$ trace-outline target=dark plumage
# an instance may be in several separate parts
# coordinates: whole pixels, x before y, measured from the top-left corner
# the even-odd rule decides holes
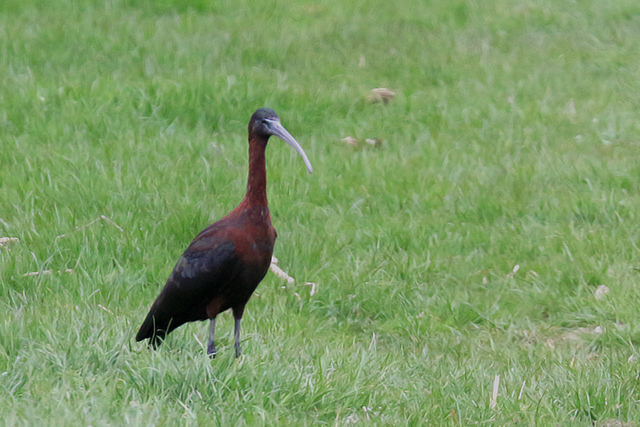
[[[275,241],[277,234],[271,223],[266,194],[266,176],[265,151],[269,137],[273,135],[282,139],[294,148],[303,158],[309,172],[313,172],[312,167],[302,148],[280,123],[280,119],[273,110],[264,108],[256,111],[249,122],[249,173],[246,194],[240,205],[225,217],[203,230],[192,242],[178,261],[166,284],[153,304],[136,337],[137,342],[148,338],[154,348],[161,344],[166,334],[187,322],[210,319],[210,329],[207,354],[215,356],[214,334],[216,315],[231,308],[235,319],[235,353],[237,358],[240,354],[240,324],[246,303],[269,269]]]

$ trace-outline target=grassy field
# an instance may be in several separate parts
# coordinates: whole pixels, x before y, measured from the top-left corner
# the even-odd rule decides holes
[[[1,0],[0,5],[0,236],[20,239],[0,247],[0,419],[5,426],[316,426],[378,425],[415,426],[637,426],[640,419],[640,115],[640,5],[636,0],[588,1],[519,0],[431,2],[305,0],[286,2],[179,0]],[[234,208],[245,194],[247,157],[246,126],[255,108],[271,106],[308,153],[316,172],[308,176],[298,155],[276,138],[268,146],[268,190],[273,222],[279,233],[275,251],[281,267],[297,280],[292,286],[269,273],[247,306],[243,324],[243,357],[233,359],[233,318],[225,313],[218,323],[218,359],[205,356],[207,323],[190,324],[175,331],[157,353],[134,341],[134,334],[182,251],[199,231]],[[366,94],[375,87],[389,87],[397,96],[388,105],[366,102]],[[355,148],[340,141],[349,135],[361,141]],[[383,140],[379,148],[362,142],[369,137]],[[314,295],[305,281],[318,283]],[[48,270],[55,274],[24,275]]]

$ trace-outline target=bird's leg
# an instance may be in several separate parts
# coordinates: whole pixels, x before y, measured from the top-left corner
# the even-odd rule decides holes
[[[240,332],[241,318],[235,318],[234,334],[235,342],[235,356],[236,358],[240,357],[241,353],[240,342]]]
[[[244,310],[244,304],[232,307],[233,314],[235,321],[234,329],[234,333],[235,345],[234,343],[235,351],[235,358],[239,358],[241,354],[240,339],[240,332],[241,320]]]
[[[213,318],[211,320],[210,318],[209,333],[209,339],[207,349],[207,355],[212,356],[210,357],[215,358],[217,352],[216,351],[214,341],[215,328],[216,320],[217,319]]]

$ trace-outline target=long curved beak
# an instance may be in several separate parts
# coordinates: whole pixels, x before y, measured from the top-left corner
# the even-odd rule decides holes
[[[279,121],[273,120],[269,120],[270,125],[269,127],[272,135],[276,136],[283,140],[296,150],[303,159],[309,173],[313,172],[312,166],[306,154],[301,146],[292,136],[281,124]]]

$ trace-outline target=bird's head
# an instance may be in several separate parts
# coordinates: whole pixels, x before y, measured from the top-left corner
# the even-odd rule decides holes
[[[282,125],[281,125],[279,116],[272,110],[268,108],[260,108],[253,114],[249,123],[249,133],[259,135],[268,139],[272,135],[282,139],[297,151],[303,159],[309,173],[312,173],[313,169],[311,164],[306,154],[300,145]]]

